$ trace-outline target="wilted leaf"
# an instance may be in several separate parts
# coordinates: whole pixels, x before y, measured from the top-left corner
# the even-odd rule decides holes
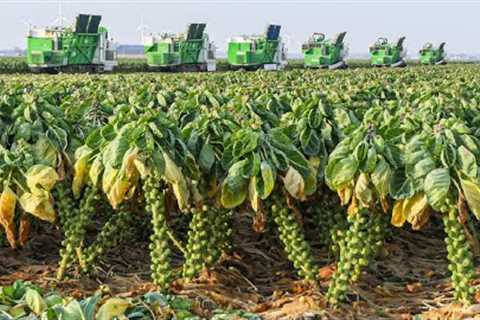
[[[355,187],[355,197],[357,198],[358,202],[360,208],[366,208],[370,207],[373,201],[373,196],[372,191],[369,187],[369,180],[367,174],[363,173],[361,173],[358,178]]]
[[[165,168],[164,175],[166,179],[172,186],[173,191],[177,200],[179,208],[182,210],[188,208],[189,196],[189,192],[185,178],[183,174],[180,169],[170,158],[166,153],[163,153],[163,157],[165,162]]]
[[[27,288],[27,290],[25,296],[25,301],[30,309],[37,315],[40,315],[47,307],[46,303],[45,302],[39,293],[39,292],[33,289]]]
[[[347,214],[351,216],[357,214],[359,210],[358,203],[358,201],[356,197],[352,197],[352,199],[347,209]]]
[[[7,239],[9,243],[12,248],[16,248],[15,233],[15,226],[14,221],[16,202],[16,196],[14,192],[7,186],[5,186],[3,191],[0,197],[0,224],[4,227]]]
[[[427,196],[423,193],[419,193],[414,196],[410,198],[404,200],[403,208],[403,212],[406,216],[409,223],[412,224],[412,228],[415,230],[418,230],[426,224],[430,215],[430,209],[428,205]]]
[[[304,200],[305,198],[305,182],[301,174],[294,168],[290,166],[287,172],[285,177],[283,179],[285,188],[291,196],[295,198],[300,200]]]
[[[102,188],[105,194],[108,194],[114,183],[118,174],[119,174],[119,169],[115,169],[107,164],[103,173],[102,180]]]
[[[19,200],[20,204],[24,210],[28,213],[30,213],[40,219],[53,223],[55,222],[56,216],[51,200],[47,197],[38,196],[30,193],[24,193]]]
[[[55,169],[51,167],[44,165],[34,165],[29,169],[25,175],[27,184],[29,188],[32,193],[38,195],[42,195],[44,191],[50,191],[54,186],[59,179],[59,177]]]
[[[340,199],[341,203],[341,205],[347,205],[350,201],[353,194],[354,189],[354,185],[353,181],[349,181],[351,182],[345,184],[345,185],[340,187],[337,191],[337,193]]]
[[[117,177],[107,196],[108,199],[111,205],[114,209],[117,209],[124,199],[131,186],[127,178],[122,174],[121,174],[117,176]]]
[[[31,225],[31,221],[28,215],[22,213],[21,217],[20,218],[19,233],[18,240],[20,244],[20,246],[24,247],[27,243],[30,232]]]
[[[401,200],[396,200],[393,207],[391,220],[391,224],[397,227],[402,227],[405,222],[407,217],[403,210],[404,206],[404,199],[399,199]]]
[[[129,306],[130,308],[130,302],[124,299],[118,298],[110,298],[101,306],[96,315],[96,320],[112,320],[116,317],[122,317]]]
[[[96,157],[89,169],[89,177],[91,181],[94,186],[97,186],[100,180],[100,178],[104,168],[102,163],[101,161],[101,157]]]

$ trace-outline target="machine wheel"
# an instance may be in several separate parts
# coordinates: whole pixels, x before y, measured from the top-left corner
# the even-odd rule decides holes
[[[435,63],[435,65],[443,65],[447,64],[446,60],[443,59]]]

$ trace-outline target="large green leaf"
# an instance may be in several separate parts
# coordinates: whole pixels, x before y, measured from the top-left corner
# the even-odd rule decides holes
[[[119,136],[109,143],[103,152],[103,162],[105,166],[109,165],[114,168],[118,169],[121,166],[124,155],[129,148],[129,144],[128,139],[124,136]]]
[[[478,172],[478,168],[474,154],[469,150],[463,146],[460,146],[457,151],[458,155],[459,170],[464,174],[473,179],[477,178]]]
[[[264,200],[265,199],[270,195],[274,188],[275,184],[275,175],[271,167],[268,162],[262,160],[260,168],[261,178],[262,179],[257,179],[256,186],[256,190],[258,194],[259,197]]]
[[[424,183],[424,191],[427,197],[428,202],[434,210],[440,211],[446,200],[449,192],[451,181],[450,175],[448,169],[444,168],[439,168],[431,171],[426,177]]]
[[[353,156],[349,156],[345,158],[328,164],[326,171],[326,180],[330,187],[335,190],[346,183],[351,181],[354,177],[357,171],[358,167],[358,163]]]
[[[243,160],[234,164],[230,169],[227,176],[222,185],[221,199],[222,205],[226,208],[233,208],[243,203],[247,197],[249,180],[251,178],[245,174],[245,169],[248,165],[248,160]]]
[[[461,184],[464,195],[470,209],[477,219],[480,219],[480,184],[472,181],[468,179],[461,179]]]
[[[213,148],[210,144],[206,143],[202,146],[199,156],[199,163],[202,169],[206,170],[210,170],[215,161],[215,152]]]

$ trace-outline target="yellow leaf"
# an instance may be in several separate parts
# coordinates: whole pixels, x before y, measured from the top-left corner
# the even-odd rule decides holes
[[[115,317],[118,318],[122,317],[127,309],[127,308],[131,306],[130,302],[124,299],[118,298],[110,298],[101,306],[96,315],[96,320],[113,320]]]
[[[423,210],[419,212],[414,216],[409,217],[409,222],[411,223],[413,231],[414,230],[420,230],[429,220],[432,211],[430,207],[426,206]]]
[[[107,196],[110,203],[114,209],[117,209],[120,203],[125,199],[126,195],[130,188],[130,184],[127,178],[122,174],[120,174],[117,179],[116,179]]]
[[[84,185],[85,185],[88,172],[88,157],[83,157],[76,161],[76,162],[74,166],[74,174],[72,186],[72,190],[75,197],[76,198],[78,199],[80,195]]]
[[[393,207],[391,220],[391,224],[397,227],[402,227],[406,220],[406,216],[403,210],[404,206],[404,199],[399,199],[401,200],[396,200]]]
[[[183,174],[176,164],[172,161],[168,155],[164,151],[163,155],[165,162],[165,168],[164,175],[166,180],[172,185],[172,189],[174,193],[178,203],[178,205],[181,210],[185,210],[188,206],[189,198],[189,192],[187,187],[187,183]]]
[[[119,172],[119,169],[114,168],[109,165],[107,165],[103,173],[102,180],[102,187],[105,194],[108,194],[114,183],[117,176]]]
[[[144,163],[139,159],[138,158],[133,160],[134,164],[137,170],[140,174],[143,180],[146,176],[150,173],[149,172],[147,168]]]
[[[369,208],[371,205],[373,201],[373,195],[372,191],[369,187],[369,179],[367,174],[363,173],[361,173],[358,178],[355,187],[355,196],[358,200],[359,207],[362,208]]]
[[[74,195],[77,199],[79,197],[84,185],[85,185],[89,171],[88,164],[90,156],[92,151],[89,147],[84,145],[76,150],[75,153],[74,176],[73,178],[72,189]]]
[[[24,247],[27,243],[28,239],[30,233],[31,223],[30,219],[28,215],[24,213],[22,213],[20,219],[19,232],[18,239],[20,246]]]
[[[251,205],[252,208],[256,213],[259,208],[260,201],[256,188],[256,178],[254,175],[250,180],[249,186],[248,190],[249,198]]]
[[[40,196],[29,193],[24,193],[19,200],[20,204],[25,211],[33,215],[42,220],[47,221],[53,223],[55,222],[56,216],[51,199],[47,195]]]
[[[348,215],[353,215],[357,214],[359,210],[358,206],[357,199],[356,197],[353,197],[349,206],[347,210]]]
[[[40,195],[45,191],[50,191],[54,186],[59,179],[58,174],[54,168],[44,165],[34,165],[29,169],[25,175],[27,184],[30,190],[33,194]]]
[[[353,181],[350,181],[339,188],[337,191],[339,197],[341,202],[341,205],[347,205],[350,201],[353,194],[354,184],[353,186]]]
[[[428,205],[428,203],[426,195],[422,192],[420,192],[411,197],[407,199],[404,199],[403,210],[404,214],[407,218],[408,221],[410,221],[410,217],[412,217],[418,214],[425,209]]]
[[[131,148],[125,153],[122,164],[121,171],[123,171],[126,177],[130,180],[134,179],[139,176],[137,175],[139,174],[134,161],[138,159],[138,147],[133,147],[135,148]]]
[[[290,166],[284,178],[283,179],[285,188],[291,196],[297,199],[301,200],[305,200],[305,182],[301,174],[294,168]]]
[[[15,233],[15,228],[14,219],[16,203],[16,196],[14,192],[6,185],[0,197],[0,224],[4,227],[8,242],[12,248],[16,248]]]
[[[88,173],[90,180],[94,186],[97,186],[100,179],[100,177],[104,169],[101,157],[96,157],[94,161],[93,161],[91,165]]]

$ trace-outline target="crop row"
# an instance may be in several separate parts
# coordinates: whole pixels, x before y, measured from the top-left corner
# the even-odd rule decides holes
[[[217,263],[224,252],[232,251],[232,219],[240,210],[253,213],[255,231],[277,234],[298,275],[313,286],[318,286],[318,266],[305,233],[304,218],[315,217],[324,242],[338,263],[326,296],[332,305],[346,299],[350,283],[357,281],[382,247],[390,228],[410,225],[415,231],[424,227],[432,220],[442,221],[445,230],[449,264],[456,299],[468,304],[473,297],[474,264],[470,234],[475,234],[475,221],[480,215],[479,67],[473,66],[449,66],[444,68],[419,68],[408,70],[351,70],[340,73],[322,73],[300,70],[282,73],[246,73],[158,75],[150,74],[103,76],[45,76],[0,78],[0,175],[2,190],[0,198],[0,220],[10,246],[17,248],[26,245],[32,217],[57,224],[64,233],[58,271],[59,279],[75,265],[88,274],[105,252],[128,238],[135,220],[149,223],[152,280],[161,289],[167,291],[174,278],[191,279]],[[180,275],[174,271],[170,260],[173,244],[183,252],[184,262]],[[86,230],[101,215],[105,223],[93,241],[87,241]],[[188,232],[178,241],[178,216],[188,220]]]

